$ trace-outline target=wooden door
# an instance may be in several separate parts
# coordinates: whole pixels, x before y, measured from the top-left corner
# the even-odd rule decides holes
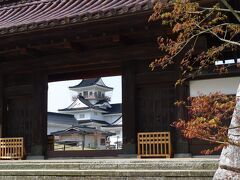
[[[174,107],[175,90],[174,87],[169,87],[153,86],[151,87],[143,87],[138,89],[136,100],[136,111],[138,128],[138,132],[144,132],[165,131],[170,131],[170,126],[171,122],[175,120]]]
[[[23,137],[24,139],[25,144],[26,152],[31,152],[32,134],[32,130],[33,112],[33,108],[32,97],[30,96],[21,96],[17,97],[12,97],[8,99],[7,100],[7,112],[5,133],[5,137]]]

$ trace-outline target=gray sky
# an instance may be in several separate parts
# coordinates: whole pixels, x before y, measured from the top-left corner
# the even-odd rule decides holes
[[[73,80],[71,81],[61,81],[50,83],[48,85],[48,112],[57,112],[58,109],[66,108],[68,106],[72,103],[72,96],[76,94],[74,92],[69,90],[69,86],[77,85],[82,80]],[[121,103],[122,101],[122,82],[121,84],[122,79],[121,76],[113,76],[109,77],[104,77],[102,78],[104,82],[107,86],[112,87],[114,88],[112,93],[108,94],[105,95],[111,96],[111,102],[109,103]]]

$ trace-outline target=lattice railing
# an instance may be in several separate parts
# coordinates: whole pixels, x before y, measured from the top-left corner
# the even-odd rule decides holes
[[[172,151],[171,146],[171,141],[170,132],[146,132],[142,133],[138,133],[138,156],[139,158],[144,157],[163,157],[170,158],[171,156]]]
[[[23,159],[24,153],[24,145],[23,138],[0,138],[0,159]]]

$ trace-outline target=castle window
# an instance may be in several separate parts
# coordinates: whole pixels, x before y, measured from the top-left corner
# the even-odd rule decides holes
[[[84,91],[83,94],[84,97],[87,97],[88,95],[88,91]]]
[[[79,114],[79,118],[85,118],[85,114]]]
[[[106,139],[102,138],[100,140],[100,145],[103,145],[101,146],[105,145],[105,140]]]

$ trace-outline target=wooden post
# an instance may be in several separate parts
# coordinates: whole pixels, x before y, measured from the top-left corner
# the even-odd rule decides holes
[[[85,144],[85,134],[83,134],[82,149],[83,150],[84,150]]]
[[[34,78],[33,82],[34,86],[34,92],[33,96],[34,100],[34,110],[33,131],[33,135],[32,150],[31,155],[34,156],[45,156],[47,152],[47,97],[48,81],[47,74],[37,69],[34,73]]]
[[[136,148],[137,134],[136,130],[135,109],[135,95],[136,91],[135,84],[135,63],[133,62],[124,62],[122,68],[122,96],[123,116],[123,152],[126,154],[136,154]]]
[[[177,154],[189,154],[189,145],[188,141],[184,140],[181,135],[179,131],[177,129],[176,132],[174,134],[175,138],[175,142],[174,153]],[[189,97],[189,84],[187,83],[184,84],[176,88],[176,94],[177,100],[185,100],[186,102],[188,95]],[[182,106],[177,108],[176,107],[177,113],[177,119],[187,119],[188,117],[188,113],[186,108]]]
[[[3,87],[4,89],[3,82],[3,78],[1,73],[0,76],[0,138],[3,137],[3,114],[4,110],[3,112],[4,105],[3,105],[4,103],[3,98],[4,100],[3,95]]]

